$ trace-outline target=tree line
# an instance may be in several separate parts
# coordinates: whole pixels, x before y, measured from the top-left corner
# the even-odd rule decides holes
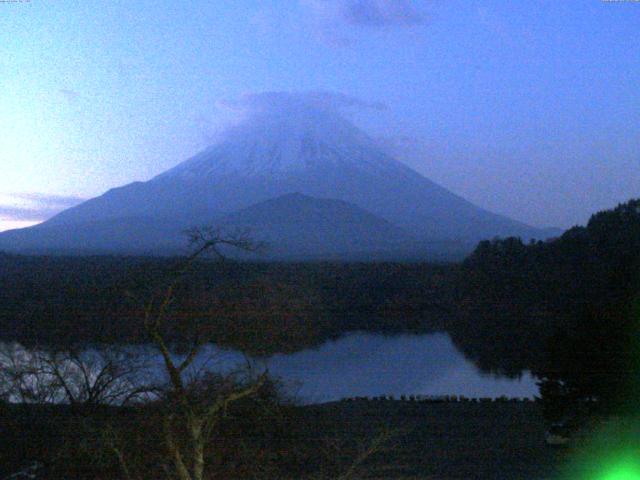
[[[515,237],[481,242],[460,267],[455,296],[457,315],[450,328],[453,339],[467,354],[486,369],[514,374],[528,368],[542,379],[541,391],[555,417],[564,417],[574,404],[589,402],[602,408],[621,409],[637,401],[640,390],[640,339],[640,200],[632,200],[613,209],[594,214],[585,227],[573,227],[558,238],[547,242],[533,241],[527,244]]]
[[[210,330],[221,346],[236,348],[252,354],[286,353],[314,346],[349,331],[359,330],[390,333],[435,331],[443,328],[449,313],[451,265],[387,263],[254,263],[230,261],[217,262],[201,259],[194,264],[188,281],[176,287],[173,313],[183,322],[209,322]],[[97,256],[93,257],[41,257],[0,254],[0,340],[17,341],[28,346],[100,343],[138,343],[144,340],[143,311],[134,299],[149,295],[156,279],[170,275],[183,259]],[[179,328],[174,333],[177,347],[184,341]]]

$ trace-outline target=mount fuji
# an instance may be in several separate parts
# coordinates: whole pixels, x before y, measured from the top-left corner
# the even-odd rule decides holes
[[[479,240],[499,236],[516,236],[541,239],[551,235],[551,231],[537,229],[478,207],[431,181],[390,156],[373,140],[334,110],[303,102],[264,108],[225,132],[217,142],[200,153],[146,182],[136,182],[114,189],[67,210],[37,226],[0,233],[0,250],[27,252],[165,254],[176,252],[184,243],[181,232],[190,226],[211,225],[250,228],[257,239],[266,239],[276,257],[316,258],[361,256],[428,257],[438,254],[454,245],[470,248]]]

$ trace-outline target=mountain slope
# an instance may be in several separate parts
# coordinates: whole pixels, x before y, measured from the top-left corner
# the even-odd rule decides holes
[[[0,250],[4,250],[32,254],[50,253],[57,254],[116,254],[120,253],[140,255],[175,254],[186,249],[186,237],[183,233],[190,225],[182,224],[171,219],[159,219],[143,217],[125,217],[123,218],[111,218],[77,223],[59,224],[42,224],[31,227],[4,232],[0,234]]]
[[[219,218],[215,223],[227,232],[248,232],[253,240],[265,243],[265,249],[255,258],[357,258],[368,252],[379,257],[392,256],[411,247],[416,248],[416,241],[410,235],[386,221],[356,206],[340,200],[318,199],[295,193],[261,202]],[[187,247],[186,237],[183,233],[191,225],[170,219],[155,219],[143,217],[127,217],[90,222],[44,225],[7,232],[0,237],[0,249],[7,243],[19,244],[21,252],[30,253],[44,252],[53,253],[63,253],[70,250],[79,253],[116,253],[124,251],[136,254],[171,254]]]
[[[222,227],[229,229],[248,230],[255,239],[267,243],[266,253],[270,256],[283,257],[303,257],[307,258],[327,256],[354,257],[366,252],[382,255],[400,251],[416,242],[408,234],[385,220],[375,216],[356,206],[340,200],[319,199],[296,193],[285,195],[256,204],[229,215],[221,220]]]

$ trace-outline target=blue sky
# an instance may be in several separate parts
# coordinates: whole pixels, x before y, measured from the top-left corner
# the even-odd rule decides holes
[[[39,221],[68,206],[122,184],[150,178],[201,150],[230,118],[225,105],[247,94],[267,91],[330,92],[354,99],[345,113],[400,158],[431,179],[482,206],[538,226],[568,226],[585,222],[589,214],[640,194],[640,3],[593,0],[540,1],[468,0],[236,0],[232,2],[139,0],[35,0],[0,5],[0,230]]]

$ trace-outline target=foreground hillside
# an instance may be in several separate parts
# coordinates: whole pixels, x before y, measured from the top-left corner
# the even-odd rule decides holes
[[[415,480],[422,479],[534,480],[551,478],[569,452],[548,447],[544,442],[544,424],[539,407],[534,403],[430,403],[387,401],[354,401],[304,407],[280,407],[276,415],[265,418],[250,417],[222,433],[215,444],[223,450],[217,452],[214,468],[220,478],[301,479],[336,479],[346,472],[363,449],[384,432],[385,443],[356,468],[354,478]],[[141,412],[107,410],[83,419],[62,407],[11,407],[11,420],[2,422],[4,442],[0,445],[0,475],[5,475],[35,461],[43,462],[42,479],[82,478],[119,478],[121,474],[113,451],[99,451],[105,440],[95,432],[103,432],[107,423],[126,424],[138,418]],[[125,451],[127,457],[149,462],[142,478],[152,478],[159,465],[153,463],[153,452],[158,453],[156,425],[148,417],[138,423],[137,452]],[[137,473],[143,465],[132,463],[133,474]],[[237,458],[232,463],[224,458]]]

